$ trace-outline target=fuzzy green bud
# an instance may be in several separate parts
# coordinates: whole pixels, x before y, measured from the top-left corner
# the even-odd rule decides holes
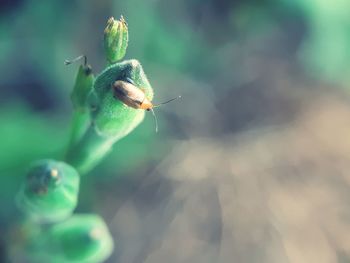
[[[26,215],[35,220],[42,222],[52,222],[64,219],[71,215],[77,204],[77,199],[79,188],[79,183],[80,179],[76,170],[68,164],[52,160],[41,160],[32,165],[20,190],[17,196],[17,203],[19,207]]]
[[[128,43],[128,29],[127,24],[122,15],[120,20],[116,20],[112,17],[107,21],[107,25],[104,31],[104,42],[105,54],[108,62],[111,64],[115,63],[120,60],[125,56]]]
[[[128,106],[114,96],[113,83],[117,80],[125,80],[129,79],[133,81],[136,86],[144,91],[148,100],[152,101],[153,97],[153,90],[147,78],[139,61],[132,59],[117,63],[112,65],[103,71],[96,79],[92,94],[97,97],[95,109],[92,113],[92,119],[98,133],[104,136],[111,136],[121,138],[128,134],[132,130],[142,121],[145,113],[145,111],[141,109],[135,109]]]

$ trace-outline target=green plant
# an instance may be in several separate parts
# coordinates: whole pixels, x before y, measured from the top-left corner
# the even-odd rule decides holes
[[[106,156],[116,142],[131,132],[144,118],[144,110],[133,109],[114,97],[112,85],[116,80],[130,81],[136,86],[144,91],[147,99],[152,100],[153,96],[153,91],[140,64],[137,60],[128,60],[119,62],[125,55],[128,39],[128,31],[126,21],[121,16],[120,20],[109,19],[104,34],[105,53],[109,65],[95,78],[84,56],[85,62],[79,67],[71,97],[74,110],[71,127],[71,132],[67,149],[63,161],[49,160],[40,160],[33,163],[17,195],[17,203],[25,218],[21,227],[22,239],[16,250],[22,250],[26,261],[41,262],[77,262],[100,262],[106,259],[111,253],[113,249],[113,241],[105,224],[101,218],[95,215],[71,215],[76,207],[80,180],[80,176],[88,172]]]

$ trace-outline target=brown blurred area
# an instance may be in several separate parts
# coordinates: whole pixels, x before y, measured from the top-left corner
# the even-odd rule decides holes
[[[350,108],[348,94],[344,91],[312,81],[304,76],[289,63],[262,61],[257,65],[263,71],[242,88],[223,93],[216,105],[206,101],[206,108],[215,115],[193,117],[192,120],[204,119],[201,130],[211,130],[210,134],[191,129],[190,121],[186,132],[189,137],[173,141],[174,148],[151,172],[124,179],[114,191],[113,196],[103,197],[109,210],[105,214],[116,240],[116,249],[110,262],[274,262],[308,263],[313,262],[350,262],[350,177],[349,173],[350,143]],[[184,105],[177,108],[181,126],[185,126],[189,106]],[[114,211],[110,209],[115,200],[119,200]],[[224,123],[223,127],[213,126],[212,123]],[[203,94],[197,96],[197,101],[202,101]],[[247,123],[248,115],[252,121]],[[246,127],[240,130],[235,127]],[[255,109],[252,114],[249,109]]]
[[[336,86],[308,77],[296,61],[294,56],[299,46],[298,35],[302,30],[295,21],[291,24],[287,21],[279,28],[274,28],[266,35],[239,40],[216,50],[217,64],[213,65],[215,74],[208,76],[202,81],[185,74],[166,72],[160,68],[153,69],[157,73],[156,86],[178,91],[183,95],[183,101],[161,110],[172,129],[171,150],[152,170],[148,167],[111,185],[113,194],[102,197],[106,204],[105,208],[98,208],[108,221],[116,243],[116,249],[109,262],[177,263],[181,262],[222,263],[236,262],[245,263],[307,263],[350,262],[350,135],[350,100],[348,92]]]

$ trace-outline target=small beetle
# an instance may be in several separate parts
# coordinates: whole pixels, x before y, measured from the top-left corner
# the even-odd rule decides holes
[[[181,98],[181,96],[179,96],[157,105],[153,105],[151,101],[147,99],[145,94],[143,90],[137,87],[131,79],[127,78],[126,81],[118,80],[113,83],[113,88],[114,96],[121,101],[126,105],[135,109],[142,109],[147,111],[151,111],[154,117],[156,126],[156,133],[158,130],[158,126],[156,116],[153,109],[162,105],[170,102],[176,99]]]
[[[153,104],[147,99],[145,94],[141,89],[136,87],[128,78],[127,80],[128,82],[123,81],[119,80],[114,82],[113,87],[114,92],[114,96],[128,106],[133,108],[136,109],[143,109],[149,111],[153,108]]]

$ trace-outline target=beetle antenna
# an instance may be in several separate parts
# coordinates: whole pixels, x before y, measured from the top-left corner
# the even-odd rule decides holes
[[[169,100],[158,104],[153,106],[153,108],[155,108],[168,103],[177,99],[180,99],[181,97],[181,95],[180,95],[177,97],[173,98]]]
[[[150,110],[151,111],[155,121],[155,125],[156,133],[158,132],[158,124],[156,116],[154,111],[151,107]]]
[[[87,64],[87,56],[85,55],[81,55],[71,60],[65,60],[64,63],[66,65],[68,65],[76,62],[82,59],[83,57],[84,61],[84,65],[86,68]]]

